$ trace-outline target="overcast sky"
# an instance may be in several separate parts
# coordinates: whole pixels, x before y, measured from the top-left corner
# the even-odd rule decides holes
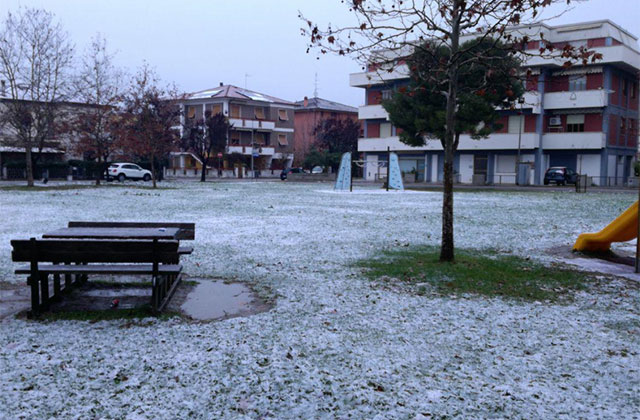
[[[363,89],[349,87],[349,73],[361,71],[358,64],[345,57],[324,56],[318,61],[315,54],[306,54],[306,39],[300,35],[301,21],[297,18],[300,9],[307,17],[323,23],[338,23],[347,21],[348,15],[345,5],[339,0],[246,0],[240,1],[212,0],[0,0],[0,15],[3,19],[7,12],[16,10],[21,6],[44,8],[54,13],[69,33],[79,53],[87,46],[91,37],[98,31],[106,38],[110,49],[117,52],[117,64],[133,72],[145,59],[154,67],[165,82],[174,82],[183,90],[189,92],[213,87],[222,82],[248,88],[284,99],[294,101],[313,95],[315,76],[317,72],[319,96],[354,106],[362,105],[364,99]],[[640,37],[640,0],[588,0],[549,23],[560,24],[602,19],[610,19]],[[563,9],[556,7],[545,14],[554,15]]]

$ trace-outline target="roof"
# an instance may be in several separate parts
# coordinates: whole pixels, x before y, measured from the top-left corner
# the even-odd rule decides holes
[[[231,85],[222,85],[217,87],[187,94],[186,97],[187,100],[196,99],[223,98],[239,99],[251,101],[255,101],[293,105],[293,103],[279,98],[246,89],[241,88]]]
[[[357,113],[359,109],[347,105],[332,101],[316,97],[312,98],[308,98],[308,102],[307,106],[304,106],[304,100],[295,102],[295,110],[325,110],[337,112],[344,112]]]

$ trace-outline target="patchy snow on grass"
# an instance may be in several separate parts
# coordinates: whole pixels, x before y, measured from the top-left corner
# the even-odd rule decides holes
[[[329,189],[307,183],[173,183],[174,188],[160,191],[114,188],[29,192],[0,190],[0,207],[4,221],[0,227],[0,279],[24,283],[24,277],[14,276],[9,239],[33,237],[65,225],[70,220],[194,221],[196,225],[195,251],[183,261],[188,276],[232,279],[253,284],[261,292],[276,299],[275,309],[258,315],[212,323],[191,323],[180,320],[106,321],[97,323],[64,321],[46,323],[7,319],[0,324],[0,418],[439,418],[633,418],[640,408],[640,292],[624,283],[615,284],[611,293],[581,292],[571,304],[528,303],[476,297],[422,297],[376,287],[351,266],[354,261],[397,246],[439,244],[441,193],[431,192],[382,194],[380,190],[359,186],[357,194],[326,194]],[[497,250],[547,261],[546,248],[571,245],[579,233],[600,230],[635,200],[631,194],[608,194],[468,192],[455,194],[456,244],[460,247]]]

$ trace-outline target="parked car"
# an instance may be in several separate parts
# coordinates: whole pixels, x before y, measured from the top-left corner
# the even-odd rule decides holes
[[[316,166],[312,168],[311,173],[314,174],[319,174],[324,172],[324,168],[320,166]]]
[[[296,167],[292,168],[287,168],[283,169],[280,175],[281,180],[286,180],[289,173],[304,173],[305,171],[300,167]]]
[[[558,185],[573,184],[577,184],[578,175],[573,169],[566,167],[551,167],[545,172],[544,181],[544,185],[549,185],[552,181]]]
[[[107,172],[107,180],[117,179],[118,181],[122,182],[127,179],[142,180],[146,182],[151,180],[153,174],[148,170],[144,169],[137,165],[132,163],[113,163],[108,167]]]

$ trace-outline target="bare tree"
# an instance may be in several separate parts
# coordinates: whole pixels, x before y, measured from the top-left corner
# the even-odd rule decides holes
[[[227,117],[220,113],[212,115],[209,111],[203,120],[192,121],[191,119],[186,118],[183,127],[183,135],[181,141],[183,149],[192,152],[199,158],[202,163],[202,169],[200,181],[205,183],[206,177],[206,168],[211,158],[218,153],[224,153],[227,143],[227,133],[233,126],[229,122]]]
[[[97,34],[83,55],[79,72],[76,79],[77,100],[87,105],[70,117],[68,126],[77,136],[76,150],[81,154],[89,155],[97,160],[96,185],[100,185],[100,181],[109,159],[120,138],[118,107],[121,103],[122,86],[124,77],[123,72],[115,67],[113,63],[113,54],[109,53],[107,47],[105,39]]]
[[[532,21],[546,7],[558,0],[353,0],[348,2],[343,1],[354,19],[354,24],[341,27],[328,27],[323,29],[300,14],[306,25],[301,31],[309,40],[308,52],[311,48],[317,48],[321,54],[332,53],[354,57],[370,70],[377,70],[379,74],[401,70],[407,57],[419,49],[426,55],[437,57],[438,51],[447,50],[446,58],[437,61],[431,71],[425,73],[426,83],[431,77],[443,88],[439,93],[446,98],[444,135],[441,141],[444,151],[444,186],[443,191],[441,261],[454,261],[453,204],[453,165],[456,148],[456,139],[460,70],[464,66],[469,67],[487,60],[483,52],[492,51],[475,47],[486,43],[478,42],[462,46],[465,39],[476,38],[482,41],[489,40],[515,54],[525,54],[524,45],[530,41],[526,31],[513,30],[514,26]],[[558,51],[550,43],[544,43],[543,32],[539,32],[538,37],[544,44],[537,54],[546,54],[565,61],[569,64],[572,60],[593,60],[599,57],[582,47],[576,49],[569,45]],[[567,4],[571,0],[561,0]]]
[[[0,29],[0,80],[4,81],[7,91],[0,117],[0,124],[9,128],[12,133],[12,145],[25,149],[27,180],[28,186],[34,186],[32,151],[36,150],[39,156],[49,139],[55,136],[63,109],[61,102],[69,98],[72,90],[71,78],[69,72],[73,58],[74,49],[69,37],[60,24],[55,22],[53,14],[40,9],[24,8],[16,14],[8,13]]]
[[[165,158],[171,150],[178,146],[179,140],[179,133],[177,128],[181,112],[178,103],[179,98],[175,88],[164,88],[159,86],[159,81],[154,71],[145,63],[133,78],[130,88],[124,97],[123,127],[126,133],[126,148],[139,156],[143,156],[150,160],[153,183],[153,188],[157,187],[157,174],[156,161]]]

